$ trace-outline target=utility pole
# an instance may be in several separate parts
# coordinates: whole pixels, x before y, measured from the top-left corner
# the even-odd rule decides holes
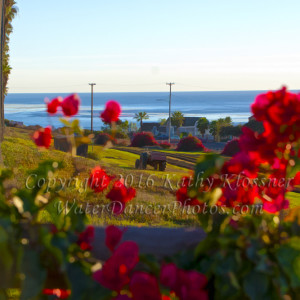
[[[171,83],[167,83],[165,84],[170,86],[169,104],[169,120],[168,124],[169,132],[169,138],[168,140],[170,144],[171,140],[171,97],[172,89],[172,85],[175,85],[175,83],[173,83],[169,82]]]
[[[91,87],[91,133],[93,133],[93,88],[95,84],[96,86],[96,83],[89,83],[89,84]]]

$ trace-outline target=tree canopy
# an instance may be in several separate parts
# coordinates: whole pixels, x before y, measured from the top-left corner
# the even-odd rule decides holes
[[[209,127],[209,121],[206,119],[208,118],[202,117],[197,121],[197,128],[202,135],[203,137],[206,131]]]
[[[184,119],[185,119],[183,115],[180,111],[176,111],[172,113],[171,122],[172,125],[176,127],[181,127],[183,125],[184,121]]]
[[[149,115],[145,112],[139,112],[135,114],[134,119],[136,119],[139,123],[140,121],[140,130],[142,130],[143,120],[149,119]]]

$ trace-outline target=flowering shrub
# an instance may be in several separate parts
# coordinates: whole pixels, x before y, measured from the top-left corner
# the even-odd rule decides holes
[[[240,152],[239,144],[239,140],[238,139],[234,139],[232,140],[227,142],[221,154],[222,155],[229,156],[233,156]]]
[[[106,133],[99,133],[96,138],[94,143],[97,145],[106,145],[108,141],[112,139],[110,135]]]
[[[201,201],[199,208],[199,221],[208,235],[196,250],[196,261],[193,262],[199,271],[207,275],[213,299],[260,299],[268,297],[272,299],[281,299],[287,295],[292,299],[297,298],[300,288],[300,277],[294,269],[300,257],[299,250],[300,240],[299,236],[300,230],[298,214],[299,209],[290,213],[290,217],[286,218],[283,210],[290,206],[286,196],[299,182],[300,117],[299,113],[300,103],[300,96],[282,90],[259,95],[252,106],[252,110],[257,120],[262,121],[265,129],[262,133],[255,132],[245,126],[239,141],[240,151],[227,161],[219,155],[211,153],[201,157],[196,167],[192,184],[183,184],[177,193],[177,200],[181,202],[188,199],[191,203],[186,203],[191,207],[196,200]],[[197,181],[200,176],[201,184]]]
[[[153,135],[151,132],[142,132],[134,134],[133,138],[131,142],[131,147],[138,147],[153,146],[158,145],[158,144]]]
[[[171,144],[165,141],[160,143],[159,142],[159,146],[163,148],[164,149],[169,149],[171,146]]]
[[[180,140],[177,146],[176,151],[204,151],[205,149],[204,145],[203,145],[201,140],[196,137],[192,136],[187,136],[189,137],[185,137]]]

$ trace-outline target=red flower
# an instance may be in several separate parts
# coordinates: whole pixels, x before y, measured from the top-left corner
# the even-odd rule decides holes
[[[33,136],[33,139],[35,143],[38,147],[44,147],[48,149],[50,146],[52,137],[51,133],[52,133],[51,127],[45,127],[47,128],[43,128],[35,132]]]
[[[61,107],[62,97],[58,97],[52,100],[52,101],[47,103],[47,111],[49,114],[53,114],[57,113],[57,110],[60,105]]]
[[[245,205],[253,205],[255,201],[256,198],[258,198],[258,187],[253,185],[249,180],[249,186],[245,185],[246,186],[238,186],[238,180],[233,180],[235,181],[228,181],[223,189],[223,193],[222,197],[218,200],[217,205],[229,207],[235,207],[235,210],[238,211]],[[246,177],[241,177],[241,181],[242,179]]]
[[[293,185],[300,185],[300,172],[297,172],[296,176],[295,176],[293,181]]]
[[[181,187],[181,188],[177,190],[176,195],[177,201],[181,203],[182,206],[194,206],[199,205],[202,203],[196,198],[191,198],[188,194],[188,188],[186,187]]]
[[[65,116],[70,117],[76,115],[78,112],[80,103],[80,99],[78,95],[76,94],[72,94],[64,99],[61,103],[62,110]]]
[[[110,191],[106,196],[109,199],[113,202],[113,212],[116,214],[120,214],[124,211],[126,203],[133,199],[134,198],[136,194],[136,190],[135,189],[130,187],[128,188],[125,186],[121,180],[114,182],[113,188]]]
[[[296,120],[299,120],[299,115],[297,116],[300,110],[299,108],[300,104],[300,97],[299,95],[287,92],[286,87],[283,87],[282,89],[275,92],[267,92],[269,93],[259,95],[254,102],[251,107],[253,112],[256,119],[260,121],[267,121],[273,124],[276,124],[280,126],[284,124],[292,125]]]
[[[187,271],[176,268],[178,267],[174,264],[169,264],[163,266],[161,270],[160,279],[161,283],[166,286],[170,288],[171,290],[175,292],[176,296],[181,300],[191,300],[195,299],[200,300],[207,300],[208,296],[207,291],[204,290],[205,286],[206,286],[207,282],[206,276],[198,272],[194,271]]]
[[[128,297],[130,296],[124,295],[118,295],[117,297],[112,300],[129,300],[133,298]]]
[[[140,299],[147,300],[161,300],[161,294],[159,288],[158,283],[155,277],[145,272],[135,272],[132,277],[130,283],[129,287],[132,294],[132,299],[135,300],[142,300]]]
[[[77,243],[80,247],[81,249],[85,251],[89,251],[92,250],[92,245],[91,245],[94,239],[95,231],[94,227],[93,226],[89,226],[81,233],[80,234]]]
[[[235,175],[242,174],[249,177],[250,178],[257,178],[258,166],[257,162],[258,158],[256,159],[255,160],[254,156],[250,157],[249,153],[245,152],[242,151],[235,155],[235,156],[225,163],[222,169],[222,174],[230,176],[231,175]]]
[[[129,241],[123,243],[118,247],[110,258],[106,261],[101,270],[98,271],[93,274],[93,278],[102,285],[110,290],[114,290],[118,292],[130,281],[129,274],[136,265],[139,259],[138,254],[138,247],[136,243]]]
[[[263,134],[270,144],[274,144],[276,148],[280,144],[292,141],[297,141],[300,137],[300,95],[287,92],[285,87],[278,91],[259,95],[252,106],[252,110],[256,119],[263,122],[265,130]]]
[[[106,236],[105,243],[108,248],[113,252],[118,244],[119,244],[122,238],[124,231],[121,230],[115,226],[111,225],[111,226],[106,227]]]
[[[263,207],[264,210],[270,213],[275,213],[280,211],[283,209],[287,209],[289,206],[289,201],[285,199],[285,192],[286,192],[285,188],[279,187],[278,185],[274,185],[270,184],[269,186],[264,189],[262,193]]]
[[[181,203],[182,206],[194,206],[199,205],[202,203],[196,198],[191,198],[188,194],[189,190],[188,188],[192,185],[192,181],[191,177],[183,177],[182,180],[181,187],[177,190],[176,195],[177,201]]]
[[[91,172],[88,182],[88,186],[93,189],[96,193],[102,192],[109,186],[110,182],[113,178],[113,177],[107,175],[105,171],[99,166],[96,166]]]
[[[177,279],[177,266],[173,263],[169,263],[171,264],[164,265],[162,266],[160,276],[160,280],[162,284],[168,287],[172,290],[174,290],[176,289]]]
[[[108,123],[117,122],[119,118],[121,111],[121,107],[119,103],[113,100],[111,100],[106,103],[106,105],[105,110],[102,112],[100,116],[103,121],[103,122]]]
[[[56,289],[44,289],[43,292],[44,295],[47,295],[52,296],[53,295],[57,297],[57,299],[66,299],[71,295],[71,291],[70,290]]]

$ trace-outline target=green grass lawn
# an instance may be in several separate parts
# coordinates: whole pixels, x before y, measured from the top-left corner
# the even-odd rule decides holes
[[[64,168],[57,173],[56,177],[65,179],[72,178],[78,178],[80,182],[84,183],[89,177],[91,169],[98,165],[105,169],[109,175],[115,175],[117,179],[123,178],[127,184],[134,187],[137,192],[136,198],[129,203],[133,206],[137,206],[139,210],[135,211],[129,211],[126,215],[114,216],[110,213],[102,211],[89,217],[92,224],[100,225],[110,223],[129,225],[148,226],[167,226],[198,225],[197,216],[191,216],[180,211],[173,213],[163,208],[169,206],[171,210],[174,204],[175,198],[176,185],[184,175],[189,174],[189,170],[168,164],[165,172],[156,171],[149,165],[146,170],[137,170],[134,168],[137,155],[113,149],[106,149],[100,146],[93,146],[93,159],[78,157],[73,158],[69,154],[55,150],[52,147],[48,150],[39,150],[31,140],[30,135],[33,133],[27,130],[14,128],[6,128],[5,140],[2,144],[2,151],[5,167],[14,168],[15,175],[10,184],[18,188],[24,187],[28,174],[28,170],[36,168],[39,162],[45,159],[50,159],[64,162]],[[82,191],[73,185],[60,192],[60,196],[71,200],[76,199],[78,204],[86,205],[88,203],[95,207],[108,204],[110,203],[103,193],[96,194],[92,191],[88,189]],[[158,208],[159,213],[152,211],[145,213],[141,213],[145,207],[152,206]],[[41,216],[47,221],[47,215]],[[88,152],[92,152],[91,145]]]
[[[287,194],[287,198],[290,202],[290,207],[293,208],[297,206],[300,206],[300,194],[298,193],[291,193],[293,192]]]
[[[28,175],[28,171],[37,167],[38,163],[46,159],[64,162],[64,168],[57,173],[55,177],[64,178],[78,178],[80,183],[86,182],[89,176],[91,169],[98,165],[105,169],[109,175],[115,175],[117,179],[123,178],[126,184],[135,188],[137,192],[137,197],[129,203],[134,209],[129,210],[126,214],[115,216],[108,212],[102,211],[96,213],[89,216],[90,222],[96,225],[112,224],[123,225],[152,226],[195,226],[199,225],[196,215],[191,215],[176,208],[175,203],[175,192],[182,176],[189,174],[189,170],[168,164],[165,172],[156,171],[151,166],[147,166],[147,170],[139,170],[135,169],[135,161],[139,156],[131,153],[114,149],[109,149],[98,146],[89,147],[90,156],[95,159],[79,157],[72,157],[68,154],[51,148],[43,151],[38,149],[31,140],[30,135],[32,132],[24,129],[10,128],[6,128],[5,140],[2,144],[2,150],[4,165],[9,168],[13,168],[15,176],[11,180],[9,184],[18,188],[24,187],[26,179]],[[92,191],[88,189],[83,189],[76,186],[69,186],[59,193],[60,196],[71,201],[76,200],[78,204],[85,206],[88,203],[93,207],[109,204],[109,200],[102,193],[96,194]],[[289,193],[288,197],[291,203],[291,207],[300,206],[300,194],[293,193]],[[150,212],[145,212],[145,207],[151,207]],[[41,217],[47,220],[47,215]]]

